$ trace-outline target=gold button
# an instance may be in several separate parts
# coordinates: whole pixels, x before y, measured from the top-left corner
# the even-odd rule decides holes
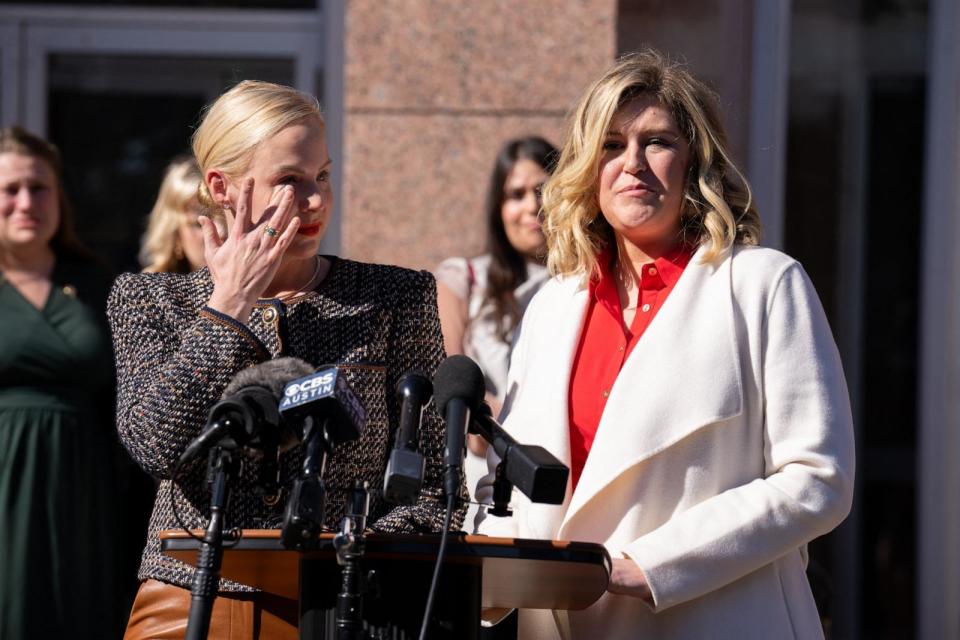
[[[654,267],[650,267],[648,270],[648,274],[652,276],[652,275],[656,275],[657,271],[658,270]]]
[[[641,308],[643,312],[648,312],[650,309],[650,305],[648,304],[644,304]]]
[[[281,494],[277,493],[276,495],[263,495],[262,499],[265,505],[272,507],[276,505],[280,502]]]
[[[625,350],[625,346],[622,345],[618,347],[618,351],[620,352],[624,352]]]
[[[73,298],[77,298],[77,289],[73,285],[67,284],[62,287],[62,292],[69,297]]]
[[[603,398],[608,398],[610,394],[610,391],[608,390],[603,390],[602,395]]]
[[[271,307],[267,307],[263,313],[263,318],[266,322],[271,323],[276,323],[278,316],[278,314],[275,308]]]

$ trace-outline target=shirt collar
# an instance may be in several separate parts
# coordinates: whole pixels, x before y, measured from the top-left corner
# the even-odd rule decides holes
[[[674,248],[655,260],[644,264],[641,273],[641,282],[640,286],[644,289],[659,289],[665,286],[671,287],[676,284],[697,248],[694,244],[680,243]],[[599,279],[591,279],[589,289],[591,297],[599,301],[606,299],[616,300],[619,307],[619,299],[616,289],[615,275],[612,268],[613,252],[609,247],[601,251],[597,258],[600,275]],[[655,268],[655,274],[648,273],[651,267]]]
[[[655,266],[666,286],[674,286],[680,277],[696,250],[696,246],[685,243],[681,243],[667,253],[653,261],[653,266]],[[650,265],[644,265],[645,268]]]

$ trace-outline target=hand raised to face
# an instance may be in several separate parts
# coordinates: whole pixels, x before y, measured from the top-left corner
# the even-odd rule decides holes
[[[234,216],[228,211],[228,232],[222,237],[211,219],[201,216],[204,241],[204,254],[214,285],[214,291],[208,303],[209,307],[245,323],[248,319],[253,306],[273,280],[280,266],[283,255],[295,238],[301,222],[294,215],[294,188],[288,185],[277,186],[264,210],[253,223],[252,200],[255,179],[247,178],[242,185]]]

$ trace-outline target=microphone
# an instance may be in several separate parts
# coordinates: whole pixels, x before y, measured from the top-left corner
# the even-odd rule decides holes
[[[210,409],[204,431],[194,439],[180,457],[178,464],[182,465],[201,455],[226,438],[231,438],[234,445],[259,450],[275,446],[283,452],[295,445],[297,440],[293,433],[284,425],[276,405],[288,380],[300,377],[314,369],[301,359],[287,357],[267,361],[239,371],[224,390],[221,400]]]
[[[482,373],[474,361],[463,355],[455,355],[447,358],[440,364],[434,377],[435,400],[439,411],[446,421],[446,442],[444,456],[444,491],[446,496],[459,496],[463,463],[465,455],[465,437],[472,413],[483,400],[485,386]]]
[[[401,504],[413,504],[416,500],[423,481],[425,466],[424,456],[416,450],[423,409],[429,402],[433,392],[432,383],[421,373],[414,370],[404,375],[398,382],[396,392],[401,403],[399,424],[394,447],[389,459],[384,479],[383,498],[389,502]]]
[[[481,436],[492,446],[505,467],[506,480],[517,488],[533,502],[548,504],[563,504],[569,472],[569,468],[541,446],[520,444],[511,437],[493,417],[489,406],[484,401],[475,413],[470,425],[470,431]]]
[[[281,536],[283,545],[288,549],[305,550],[315,548],[325,519],[326,489],[322,478],[327,458],[335,445],[357,439],[362,435],[366,420],[366,411],[338,368],[329,366],[310,375],[293,381],[285,386],[278,413],[291,425],[305,448],[302,470],[295,482],[285,508]]]
[[[325,432],[325,438],[332,445],[357,439],[362,435],[366,420],[366,412],[360,400],[354,393],[337,367],[328,366],[304,377],[288,382],[284,388],[279,406],[279,413],[293,427],[298,440],[303,441],[310,437],[312,428],[320,421]]]

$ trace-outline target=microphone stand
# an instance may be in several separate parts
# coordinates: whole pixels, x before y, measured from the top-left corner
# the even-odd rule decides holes
[[[341,590],[337,599],[335,620],[338,640],[363,640],[366,636],[363,629],[363,592],[365,588],[362,564],[365,548],[364,532],[369,511],[369,484],[365,481],[356,480],[347,498],[347,504],[340,532],[333,538],[333,545],[336,551],[338,563],[343,567],[341,574]]]
[[[501,460],[498,464],[495,470],[495,477],[493,487],[493,507],[488,513],[491,515],[499,517],[508,517],[512,514],[512,510],[508,508],[512,495],[513,485],[507,477],[506,466],[506,460]]]
[[[326,489],[323,477],[328,454],[332,448],[328,434],[327,421],[319,422],[310,417],[309,431],[305,437],[306,447],[301,474],[296,480],[285,509],[281,538],[284,547],[300,551],[313,550],[318,546],[319,537],[325,517],[326,501]]]
[[[212,486],[211,491],[210,518],[198,553],[197,568],[194,574],[191,589],[191,603],[189,611],[185,640],[205,640],[208,634],[213,604],[218,590],[223,550],[223,528],[230,496],[230,482],[240,466],[235,447],[231,444],[219,444],[211,450],[208,460],[207,478]]]

